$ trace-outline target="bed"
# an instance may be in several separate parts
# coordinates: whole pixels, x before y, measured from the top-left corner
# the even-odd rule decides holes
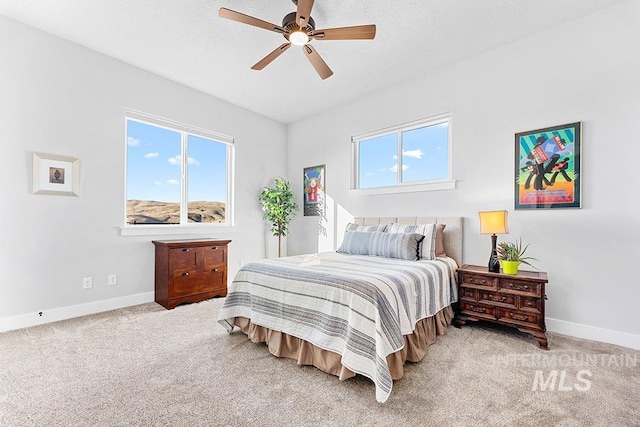
[[[428,347],[445,331],[453,317],[452,303],[457,301],[456,269],[462,260],[462,217],[412,217],[408,218],[355,218],[338,251],[293,256],[248,263],[241,267],[229,288],[217,321],[231,333],[240,330],[256,343],[264,342],[274,356],[294,358],[301,365],[312,365],[343,380],[361,374],[374,382],[377,402],[385,402],[391,393],[393,382],[404,375],[403,365],[406,361],[419,362],[425,355]],[[390,253],[386,242],[385,247],[359,244],[362,239],[390,242],[402,241],[403,254]],[[409,259],[416,243],[425,259]],[[414,243],[423,233],[427,236]],[[394,224],[393,230],[386,224]]]

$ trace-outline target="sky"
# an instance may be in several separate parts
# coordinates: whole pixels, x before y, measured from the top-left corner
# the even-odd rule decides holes
[[[402,132],[402,183],[409,183],[448,178],[448,123],[428,126]],[[359,141],[359,188],[371,188],[397,185],[397,173],[400,162],[398,160],[397,133],[393,133]]]
[[[175,131],[132,120],[127,120],[127,200],[150,200],[168,202],[181,202],[181,134]],[[187,169],[188,201],[213,201],[226,202],[226,144],[188,134],[188,164]]]

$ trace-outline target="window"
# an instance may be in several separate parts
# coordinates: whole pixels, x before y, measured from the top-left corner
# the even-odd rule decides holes
[[[451,175],[451,114],[446,114],[370,133],[352,138],[353,151],[352,174],[352,189],[387,189],[411,191],[427,189],[455,188]]]
[[[127,110],[126,115],[126,226],[153,225],[196,226],[200,224],[212,224],[232,225],[232,200],[233,138],[145,114]]]

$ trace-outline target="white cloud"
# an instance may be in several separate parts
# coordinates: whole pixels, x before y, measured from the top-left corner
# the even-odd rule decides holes
[[[180,165],[182,161],[181,159],[181,155],[177,155],[173,157],[172,157],[167,160],[169,164],[174,165]],[[196,159],[192,157],[188,157],[188,163],[189,165],[200,166],[200,162]]]
[[[402,154],[404,155],[402,156],[410,157],[418,159],[420,159],[423,157],[424,153],[421,149],[416,149],[414,150],[403,150]]]
[[[129,136],[127,139],[127,142],[128,146],[135,147],[139,146],[141,142],[141,141],[133,137]]]
[[[159,153],[155,152],[149,152],[144,155],[144,158],[148,159],[155,158],[159,156]]]
[[[180,165],[181,163],[181,157],[180,155],[176,155],[178,156],[171,157],[167,160],[169,164],[174,165]]]
[[[167,179],[169,180],[164,181],[168,184],[172,185],[176,185],[180,183],[178,180],[172,179]]]
[[[394,165],[390,168],[387,170],[397,173],[398,169],[398,164]],[[409,167],[409,166],[404,164],[402,166],[402,170],[404,171],[410,168]]]
[[[154,181],[154,184],[157,186],[161,186],[164,184],[160,181]]]

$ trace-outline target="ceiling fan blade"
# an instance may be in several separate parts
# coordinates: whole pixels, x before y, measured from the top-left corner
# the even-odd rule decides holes
[[[285,31],[282,27],[259,19],[239,12],[237,12],[223,7],[219,9],[219,16],[223,18],[235,21],[246,24],[283,34]]]
[[[315,30],[310,36],[318,40],[343,40],[366,39],[371,39],[375,38],[376,31],[376,27],[375,23],[370,25],[355,26],[334,28]]]
[[[251,67],[251,69],[256,70],[261,70],[268,65],[285,51],[291,47],[291,43],[284,43],[277,48]]]
[[[296,22],[300,27],[304,28],[309,22],[311,11],[315,0],[298,0],[296,18]]]
[[[325,62],[320,56],[314,48],[308,44],[303,46],[303,50],[305,54],[321,78],[323,80],[333,75],[332,71]]]

